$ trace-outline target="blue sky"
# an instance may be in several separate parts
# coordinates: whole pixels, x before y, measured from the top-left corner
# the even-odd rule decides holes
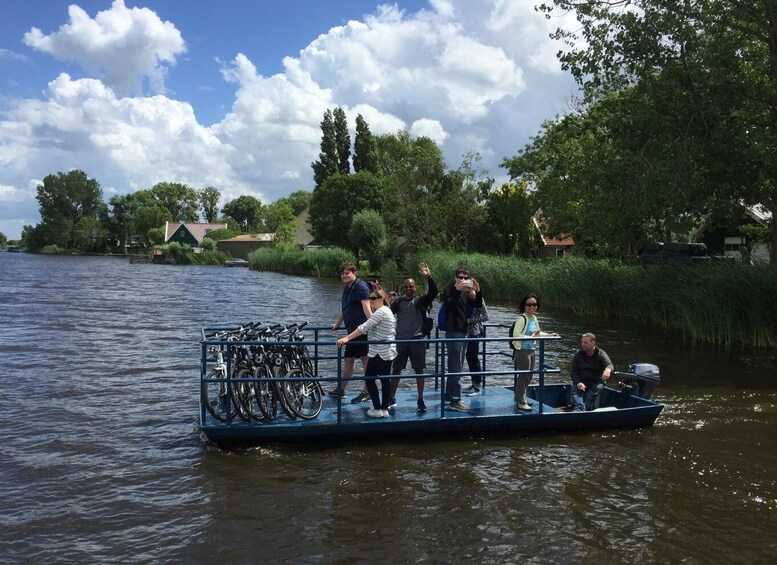
[[[203,0],[27,1],[0,0],[4,12],[0,24],[0,232],[18,239],[23,225],[39,223],[35,188],[47,174],[78,168],[100,181],[106,201],[112,196],[150,187],[161,181],[184,182],[196,188],[213,185],[222,192],[222,204],[242,194],[252,194],[266,203],[300,189],[313,190],[310,162],[318,157],[321,118],[325,109],[343,106],[352,128],[360,112],[376,135],[401,130],[433,138],[441,146],[449,168],[457,168],[467,152],[479,152],[489,175],[506,180],[499,163],[524,145],[544,121],[568,110],[577,89],[569,76],[562,72],[554,54],[562,47],[547,36],[558,26],[571,23],[563,17],[547,20],[533,10],[534,0],[417,0],[392,3],[351,0],[226,0],[218,3]]]

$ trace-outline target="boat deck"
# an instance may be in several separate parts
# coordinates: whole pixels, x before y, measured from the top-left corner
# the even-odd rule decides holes
[[[321,413],[313,420],[289,419],[280,409],[276,419],[270,422],[245,422],[236,417],[230,422],[220,422],[207,415],[201,426],[207,437],[219,443],[259,443],[272,440],[314,442],[321,439],[347,439],[403,436],[444,435],[448,432],[452,437],[464,435],[549,433],[555,431],[584,431],[594,429],[652,425],[662,408],[660,404],[637,397],[622,395],[613,389],[606,388],[602,398],[618,402],[603,401],[603,407],[591,412],[569,412],[566,401],[568,385],[545,385],[543,393],[545,402],[541,404],[535,398],[539,393],[539,387],[529,387],[531,411],[518,410],[515,405],[512,387],[500,386],[486,386],[481,395],[462,399],[472,408],[469,412],[458,412],[446,408],[442,411],[440,390],[428,389],[424,395],[427,409],[424,413],[416,410],[417,393],[414,388],[400,388],[397,392],[397,407],[391,410],[388,418],[373,419],[366,416],[366,410],[371,407],[371,402],[353,404],[349,401],[357,392],[352,392],[343,399],[338,414],[338,399],[326,396]]]

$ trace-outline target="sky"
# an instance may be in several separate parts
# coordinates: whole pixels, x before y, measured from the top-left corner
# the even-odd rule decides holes
[[[508,178],[500,164],[536,136],[543,122],[569,111],[578,91],[571,77],[562,71],[555,54],[564,46],[548,37],[557,27],[574,25],[569,15],[548,19],[534,10],[535,0],[404,0],[386,3],[362,0],[80,0],[70,3],[58,0],[0,0],[0,231],[10,239],[19,239],[23,226],[40,223],[35,190],[46,175],[80,169],[100,183],[105,200],[165,181],[185,183],[197,190],[212,185],[222,193],[221,206],[240,195],[251,194],[267,204],[296,190],[313,190],[311,163],[319,157],[321,134],[320,125],[325,109],[344,108],[353,138],[356,116],[361,113],[375,135],[404,131],[434,139],[442,150],[449,170],[459,168],[466,154],[478,152],[485,171],[500,183]]]

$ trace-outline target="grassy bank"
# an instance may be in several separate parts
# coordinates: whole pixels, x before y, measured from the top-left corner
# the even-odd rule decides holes
[[[777,268],[770,266],[752,266],[730,263],[708,262],[692,264],[674,264],[645,267],[617,262],[574,259],[543,261],[475,254],[459,254],[437,252],[409,257],[398,269],[390,263],[381,274],[381,282],[390,287],[403,273],[416,276],[418,262],[428,262],[439,283],[446,284],[453,278],[454,268],[464,264],[480,282],[487,298],[517,302],[527,292],[536,292],[548,305],[599,318],[627,317],[661,328],[680,330],[692,342],[706,342],[728,347],[739,345],[758,347],[777,347]],[[307,276],[335,277],[340,263],[354,258],[345,250],[298,251],[294,249],[262,249],[249,256],[251,268]]]

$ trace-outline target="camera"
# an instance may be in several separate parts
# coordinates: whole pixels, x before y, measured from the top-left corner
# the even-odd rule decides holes
[[[464,281],[464,286],[468,289],[472,289],[473,285],[473,281],[470,279],[468,279]]]

